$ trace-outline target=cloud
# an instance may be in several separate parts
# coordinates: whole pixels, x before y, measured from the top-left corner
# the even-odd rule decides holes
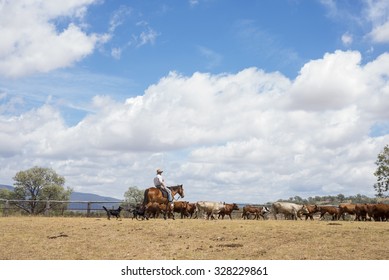
[[[149,27],[146,30],[142,31],[138,37],[136,39],[137,43],[137,47],[140,47],[147,44],[154,44],[156,39],[159,35],[155,30]]]
[[[389,43],[389,21],[381,25],[374,27],[374,28],[370,34],[374,42],[381,43]]]
[[[342,2],[331,0],[320,0],[321,3],[327,8],[329,16],[333,18],[340,19],[348,24],[354,29],[358,28],[364,33],[364,37],[368,39],[373,43],[389,43],[389,2],[385,0],[372,0],[362,1],[362,9],[358,9],[358,12],[354,12],[354,10],[349,7],[347,2],[342,3]],[[349,36],[343,35],[341,39],[346,46],[350,38]],[[366,33],[366,26],[368,30]]]
[[[351,45],[353,41],[353,36],[351,34],[347,33],[346,33],[342,35],[341,39],[344,45],[347,46]]]
[[[189,0],[189,5],[192,7],[197,6],[199,4],[199,0]]]
[[[51,71],[58,68],[68,67],[92,53],[97,44],[106,42],[109,38],[107,34],[87,34],[83,29],[84,24],[82,21],[85,10],[89,5],[93,4],[97,0],[63,1],[52,1],[34,0],[32,1],[9,1],[3,2],[0,20],[0,24],[2,36],[0,38],[0,75],[11,77],[18,77],[35,73]],[[61,23],[66,22],[65,18],[68,22],[63,29],[59,29],[56,24],[56,20],[61,20]]]
[[[373,127],[388,121],[389,57],[386,53],[363,66],[361,53],[353,51],[337,51],[305,64],[296,79],[292,80],[277,72],[269,73],[257,68],[247,68],[239,72],[214,75],[207,73],[195,73],[188,77],[173,71],[151,86],[140,96],[129,98],[123,102],[104,96],[95,96],[89,105],[92,112],[74,126],[67,126],[57,108],[47,104],[19,115],[0,115],[0,150],[1,178],[12,178],[17,171],[39,165],[52,167],[65,177],[68,185],[79,191],[87,191],[121,198],[129,186],[150,187],[156,167],[164,168],[167,183],[171,185],[180,183],[184,184],[187,200],[215,200],[260,203],[297,195],[304,197],[329,194],[335,195],[339,192],[348,195],[362,194],[373,195],[374,173],[376,156],[389,141],[389,135],[384,133],[373,137],[370,132]]]
[[[222,55],[208,48],[201,46],[199,46],[198,49],[201,55],[207,60],[207,64],[206,68],[209,69],[219,66],[222,61]]]
[[[329,53],[325,54],[324,58],[309,62],[304,65],[294,83],[291,89],[292,96],[291,101],[296,108],[303,108],[307,110],[322,110],[341,109],[348,105],[352,105],[364,92],[365,88],[365,78],[360,66],[361,56],[359,52],[345,52],[337,51],[334,53]],[[344,75],[345,71],[350,74]]]
[[[279,71],[297,67],[296,72],[302,64],[303,60],[293,48],[285,47],[288,45],[283,42],[279,34],[270,33],[267,29],[262,27],[256,20],[246,19],[235,21],[234,30],[237,38],[237,42],[241,45],[242,49],[247,50],[257,61],[256,63],[261,65],[265,62],[271,62],[270,64]]]
[[[122,50],[121,48],[112,48],[111,53],[112,57],[118,60],[119,59],[121,58]]]
[[[109,31],[110,33],[114,33],[117,28],[121,25],[123,24],[127,17],[128,17],[132,14],[132,10],[130,7],[122,5],[123,6],[120,6],[118,10],[115,11],[111,17],[109,25]]]

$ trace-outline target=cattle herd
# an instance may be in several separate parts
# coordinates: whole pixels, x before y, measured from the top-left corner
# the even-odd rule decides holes
[[[337,206],[331,205],[305,205],[287,202],[275,202],[269,207],[264,206],[246,205],[242,207],[241,219],[274,219],[276,220],[281,218],[295,220],[303,218],[313,220],[315,215],[321,220],[327,218],[334,220],[345,219],[345,215],[353,215],[355,221],[389,221],[389,204],[364,204],[342,203]],[[174,213],[178,213],[181,218],[189,218],[222,219],[227,216],[232,220],[232,212],[241,210],[236,203],[230,203],[207,201],[200,201],[193,203],[185,201],[175,201],[173,209],[168,205],[155,203],[151,203],[147,206],[145,211],[140,211],[137,207],[132,210],[133,218],[142,219],[157,218],[161,214],[170,213],[170,217],[174,218]]]

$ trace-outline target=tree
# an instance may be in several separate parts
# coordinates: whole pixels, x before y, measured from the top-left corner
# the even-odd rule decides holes
[[[129,187],[129,189],[124,193],[125,202],[128,206],[132,205],[133,206],[139,204],[143,202],[144,194],[144,190],[139,190],[138,187],[134,186],[135,187]]]
[[[11,191],[7,189],[0,189],[0,199],[3,199],[8,200],[12,198],[12,191]]]
[[[374,189],[375,189],[377,193],[376,197],[384,197],[384,193],[389,191],[389,145],[386,145],[381,153],[378,154],[377,160],[375,163],[378,167],[374,174],[377,178],[377,182],[378,183],[374,184]]]
[[[337,198],[338,202],[340,202],[340,203],[344,201],[345,200],[345,196],[342,194],[338,194],[336,198]]]
[[[23,200],[25,201],[16,202],[16,206],[33,215],[39,214],[45,211],[46,207],[46,200],[54,200],[67,201],[70,199],[70,195],[72,191],[70,188],[65,189],[64,185],[65,181],[64,177],[60,176],[52,168],[44,168],[36,166],[32,168],[24,171],[19,171],[13,178],[15,182],[14,184],[13,199],[19,200]],[[51,209],[56,208],[60,209],[63,208],[63,204],[52,204],[50,205]]]

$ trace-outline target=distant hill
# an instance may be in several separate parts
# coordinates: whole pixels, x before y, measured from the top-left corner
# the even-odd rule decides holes
[[[0,189],[6,189],[12,191],[14,188],[12,186],[0,184]]]
[[[83,202],[100,202],[98,203],[94,203],[91,205],[91,209],[94,210],[101,210],[103,205],[109,209],[112,208],[117,208],[119,205],[119,203],[104,203],[107,202],[118,202],[122,201],[122,200],[115,198],[102,196],[94,194],[89,193],[73,192],[70,197],[70,201],[74,201],[76,202],[69,203],[68,209],[71,210],[86,210],[87,208],[87,203],[80,203]]]
[[[103,205],[109,209],[110,208],[117,208],[119,205],[119,203],[108,203],[111,202],[118,202],[122,201],[122,200],[115,198],[102,196],[90,193],[72,192],[71,196],[70,197],[70,201],[75,201],[71,203],[69,203],[68,209],[71,210],[86,210],[87,208],[87,203],[84,202],[100,202],[98,203],[92,203],[91,208],[93,210],[101,210]],[[11,191],[15,188],[14,187],[7,185],[0,184],[0,189],[6,189]]]

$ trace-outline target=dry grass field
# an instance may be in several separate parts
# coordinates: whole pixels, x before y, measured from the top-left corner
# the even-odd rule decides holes
[[[263,259],[277,260],[389,260],[389,222],[314,221],[257,220],[193,220],[187,219],[138,221],[134,219],[110,220],[103,218],[22,217],[0,217],[0,260],[151,260],[155,259],[172,260],[222,260],[246,259],[259,260]]]

